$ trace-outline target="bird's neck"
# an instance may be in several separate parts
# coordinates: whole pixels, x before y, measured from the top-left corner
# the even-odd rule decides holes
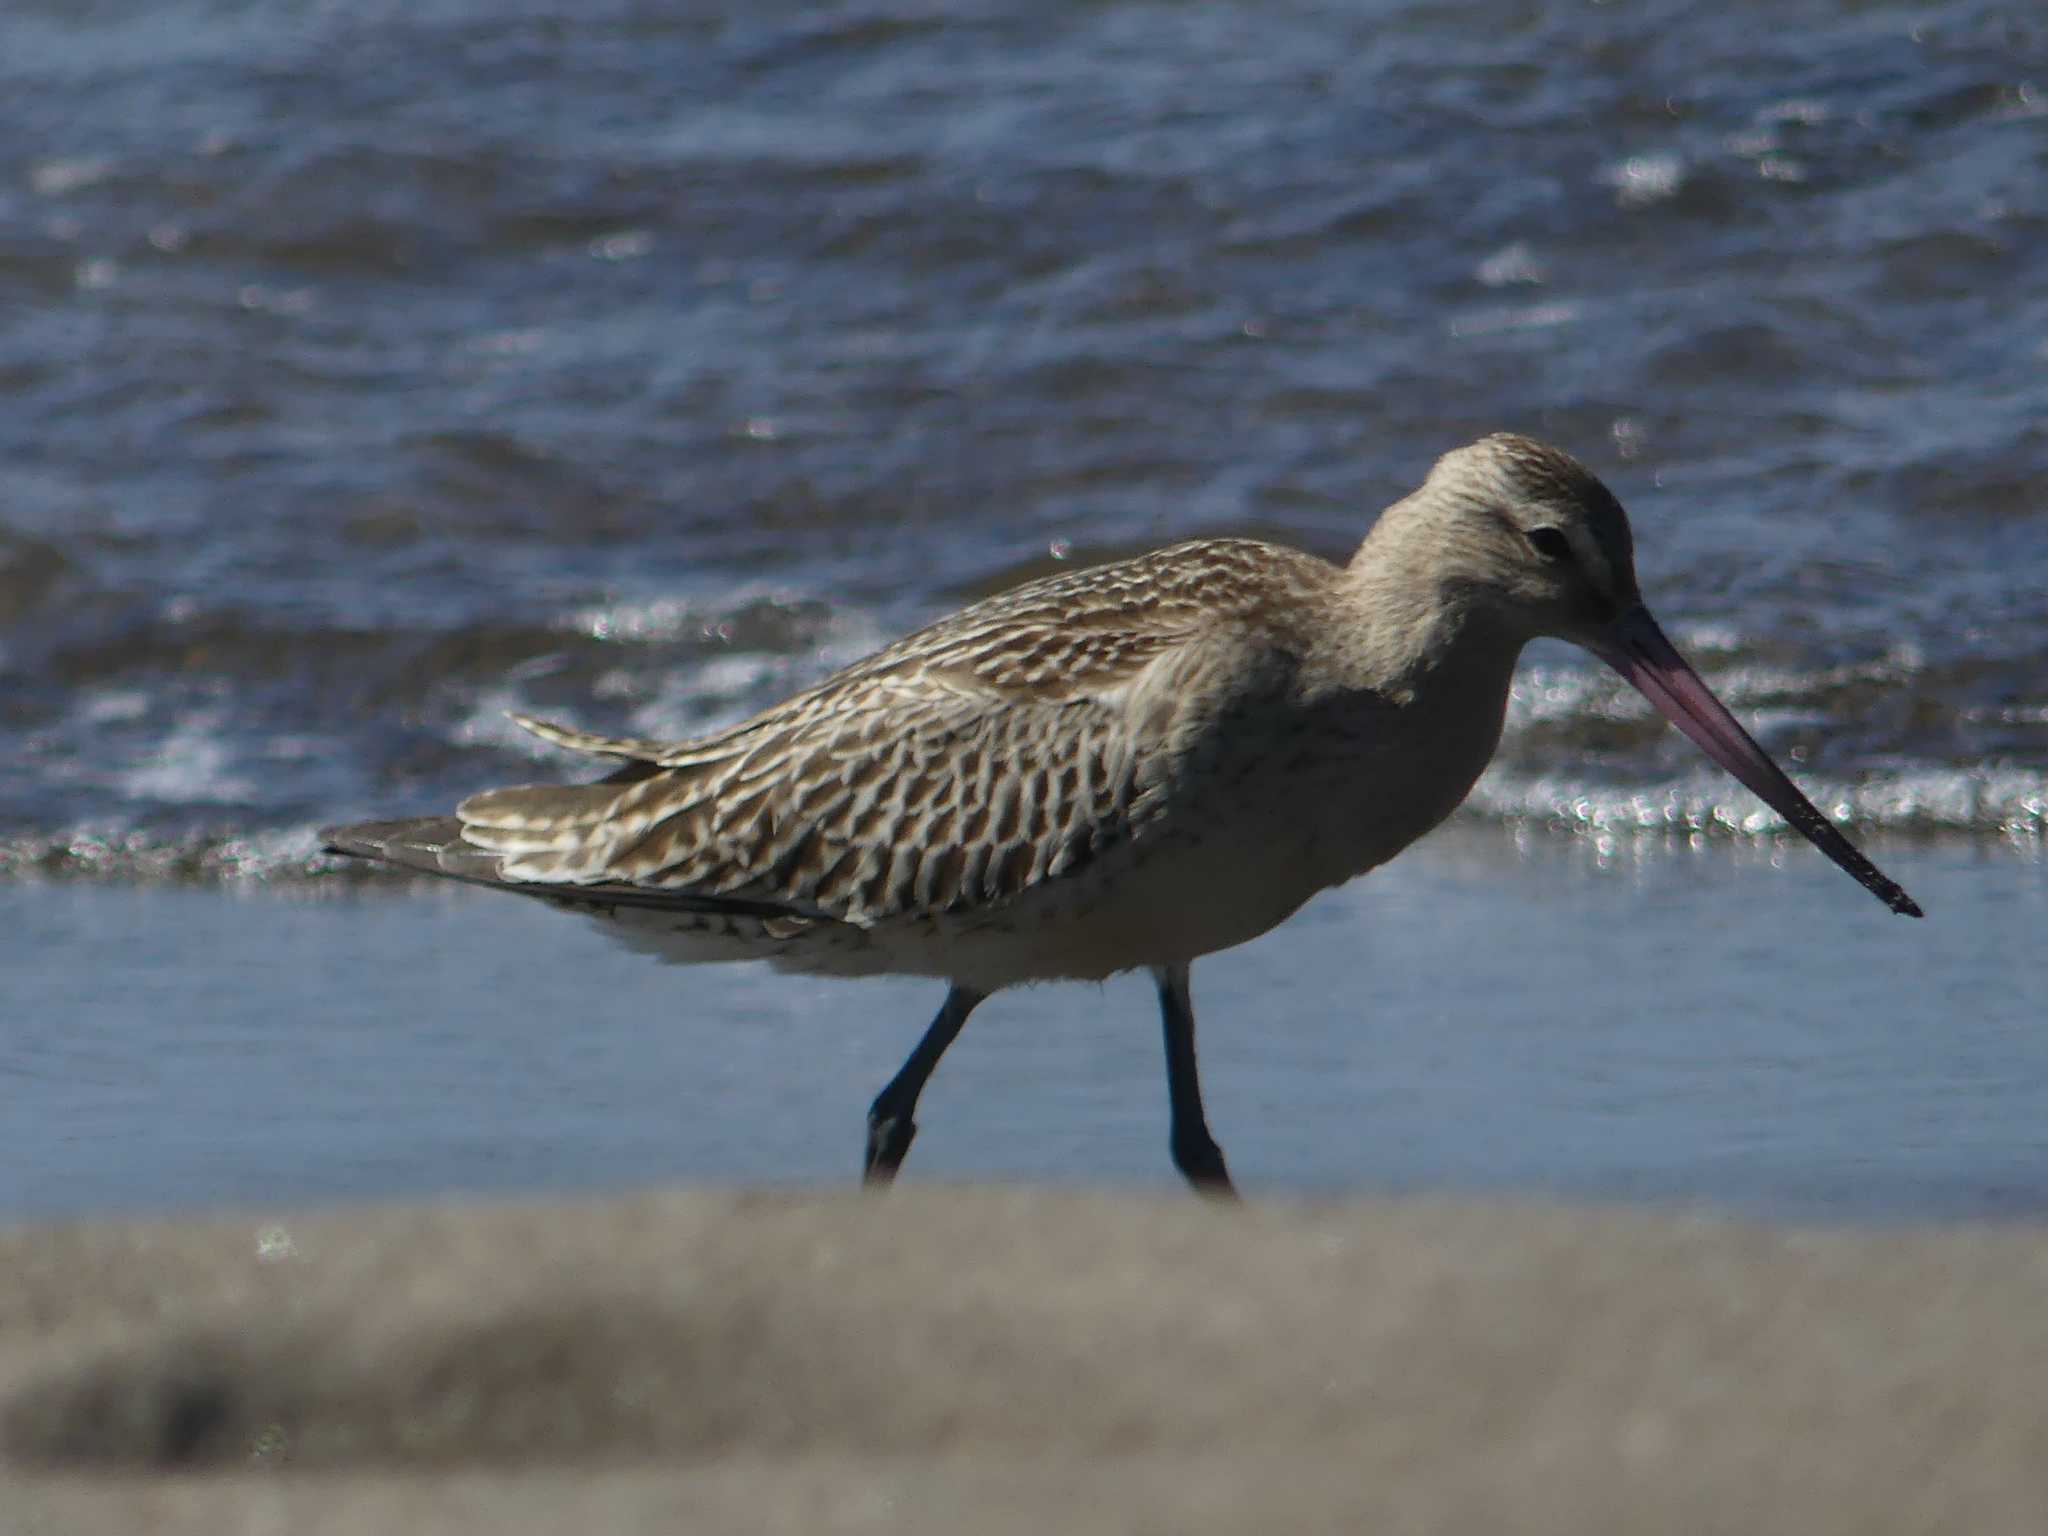
[[[1401,518],[1399,505],[1384,515],[1340,577],[1339,599],[1346,613],[1331,638],[1342,649],[1341,669],[1355,685],[1403,702],[1443,689],[1490,691],[1496,686],[1504,693],[1527,636],[1513,632],[1496,610],[1456,577],[1457,562],[1445,560],[1443,528]]]

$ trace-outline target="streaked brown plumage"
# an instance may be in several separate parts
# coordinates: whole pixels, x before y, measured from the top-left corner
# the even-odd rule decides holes
[[[600,783],[492,789],[463,800],[454,817],[345,827],[326,834],[332,848],[568,903],[615,921],[629,942],[681,960],[755,959],[830,974],[926,973],[952,982],[946,1008],[870,1113],[868,1176],[889,1178],[908,1146],[922,1082],[977,1001],[1015,982],[1154,970],[1166,1018],[1175,1160],[1198,1186],[1228,1189],[1222,1159],[1202,1122],[1186,975],[1193,958],[1266,932],[1317,891],[1370,870],[1435,825],[1464,798],[1496,747],[1517,654],[1540,633],[1593,648],[1895,910],[1918,912],[1806,803],[1689,673],[1639,605],[1627,519],[1605,486],[1565,453],[1505,434],[1444,456],[1421,489],[1384,512],[1348,566],[1252,540],[1205,540],[1031,583],[953,614],[731,729],[681,743],[608,738],[521,719],[544,740],[621,765]]]

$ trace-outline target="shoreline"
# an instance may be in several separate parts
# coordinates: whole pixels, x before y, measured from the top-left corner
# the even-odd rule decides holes
[[[315,831],[310,827],[248,831],[202,826],[177,832],[75,828],[67,831],[0,833],[0,887],[85,884],[152,889],[207,888],[315,896],[335,892],[438,887],[435,878],[320,852]],[[1554,855],[1598,865],[1668,858],[1771,863],[1780,853],[1808,846],[1782,822],[1758,831],[1717,822],[1703,827],[1598,825],[1567,820],[1457,813],[1398,858],[1423,856],[1520,861]],[[1950,855],[1965,853],[2037,864],[2048,858],[2048,826],[1992,828],[1929,824],[1866,825],[1846,820],[1841,827],[1859,847],[1887,856],[1918,851]]]

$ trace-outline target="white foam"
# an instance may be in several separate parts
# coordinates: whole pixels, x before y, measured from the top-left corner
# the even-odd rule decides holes
[[[1809,672],[1752,663],[1728,667],[1700,666],[1701,675],[1718,697],[1741,711],[1753,730],[1763,732],[1783,723],[1825,723],[1827,715],[1814,701],[1827,690],[1868,683],[1895,684],[1913,668],[1897,656],[1887,656]],[[1532,724],[1586,718],[1613,720],[1643,718],[1654,712],[1650,703],[1613,673],[1590,666],[1539,664],[1523,667],[1516,676],[1510,696],[1508,727],[1510,735]],[[1705,625],[1684,634],[1685,648],[1696,657],[1733,648],[1737,642],[1732,632]]]
[[[459,745],[488,747],[508,751],[535,761],[560,760],[560,749],[534,736],[515,723],[511,716],[515,713],[548,715],[529,702],[520,689],[508,684],[486,686],[474,695],[472,705],[455,724],[450,736]]]
[[[1643,207],[1665,200],[1675,195],[1685,180],[1686,170],[1683,160],[1675,153],[1656,153],[1634,156],[1602,168],[1597,177],[1600,182],[1615,189],[1617,202],[1624,207]]]
[[[149,695],[139,689],[95,689],[87,692],[77,703],[75,713],[81,723],[97,726],[132,722],[146,716],[150,703]]]
[[[1575,322],[1583,313],[1584,305],[1561,301],[1534,305],[1497,307],[1467,312],[1448,321],[1448,331],[1455,338],[1475,338],[1501,333],[1555,328]]]
[[[608,733],[671,740],[697,735],[735,722],[877,650],[889,637],[874,612],[842,607],[830,612],[818,641],[798,652],[736,650],[683,663],[648,678],[626,665],[606,669],[590,690],[594,708],[573,711],[576,725]],[[790,602],[790,593],[744,588],[715,601],[674,599],[614,603],[574,611],[562,617],[558,627],[621,643],[654,643],[730,633],[730,615],[762,602]],[[516,675],[479,691],[451,733],[456,743],[510,750],[536,761],[560,761],[560,751],[522,731],[506,717],[514,711],[552,718],[560,708],[535,706]],[[637,698],[621,716],[619,705]]]
[[[810,595],[783,587],[749,583],[714,594],[621,599],[571,610],[557,618],[555,627],[601,640],[627,643],[670,641],[686,637],[714,639],[730,634],[732,615],[763,605],[785,607],[809,600]]]
[[[628,728],[635,733],[665,738],[683,737],[730,725],[866,656],[886,643],[888,636],[872,613],[844,609],[833,612],[820,643],[801,653],[737,652],[662,674],[654,694],[633,709]]]
[[[1516,241],[1483,259],[1473,273],[1478,281],[1489,287],[1500,287],[1516,284],[1538,284],[1544,281],[1546,273],[1527,241]]]
[[[31,167],[30,185],[37,194],[47,197],[62,197],[98,184],[113,174],[115,164],[106,157],[76,156],[44,160]]]
[[[176,804],[226,804],[253,800],[258,792],[254,780],[231,771],[232,756],[220,733],[223,711],[209,710],[183,715],[169,734],[134,766],[111,775],[114,787],[127,798]]]
[[[1581,779],[1495,767],[1484,776],[1466,803],[1466,813],[1511,821],[1534,821],[1574,831],[1766,837],[1788,830],[1785,821],[1730,778],[1710,768],[1628,787],[1588,785]],[[1851,781],[1801,775],[1801,788],[1824,813],[1840,823],[1908,830],[1998,831],[2009,838],[2038,839],[2048,834],[2048,773],[2001,764],[1964,768],[1912,768]]]

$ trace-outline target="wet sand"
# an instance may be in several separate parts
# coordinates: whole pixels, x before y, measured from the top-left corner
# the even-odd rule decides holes
[[[10,1532],[738,1531],[1509,1530],[1535,1532],[2039,1532],[2048,1516],[2048,1232],[2032,1229],[1811,1233],[1664,1216],[1422,1202],[1218,1207],[1190,1198],[905,1187],[888,1196],[680,1192],[585,1204],[392,1207],[305,1216],[21,1229],[0,1236],[0,1440]]]

